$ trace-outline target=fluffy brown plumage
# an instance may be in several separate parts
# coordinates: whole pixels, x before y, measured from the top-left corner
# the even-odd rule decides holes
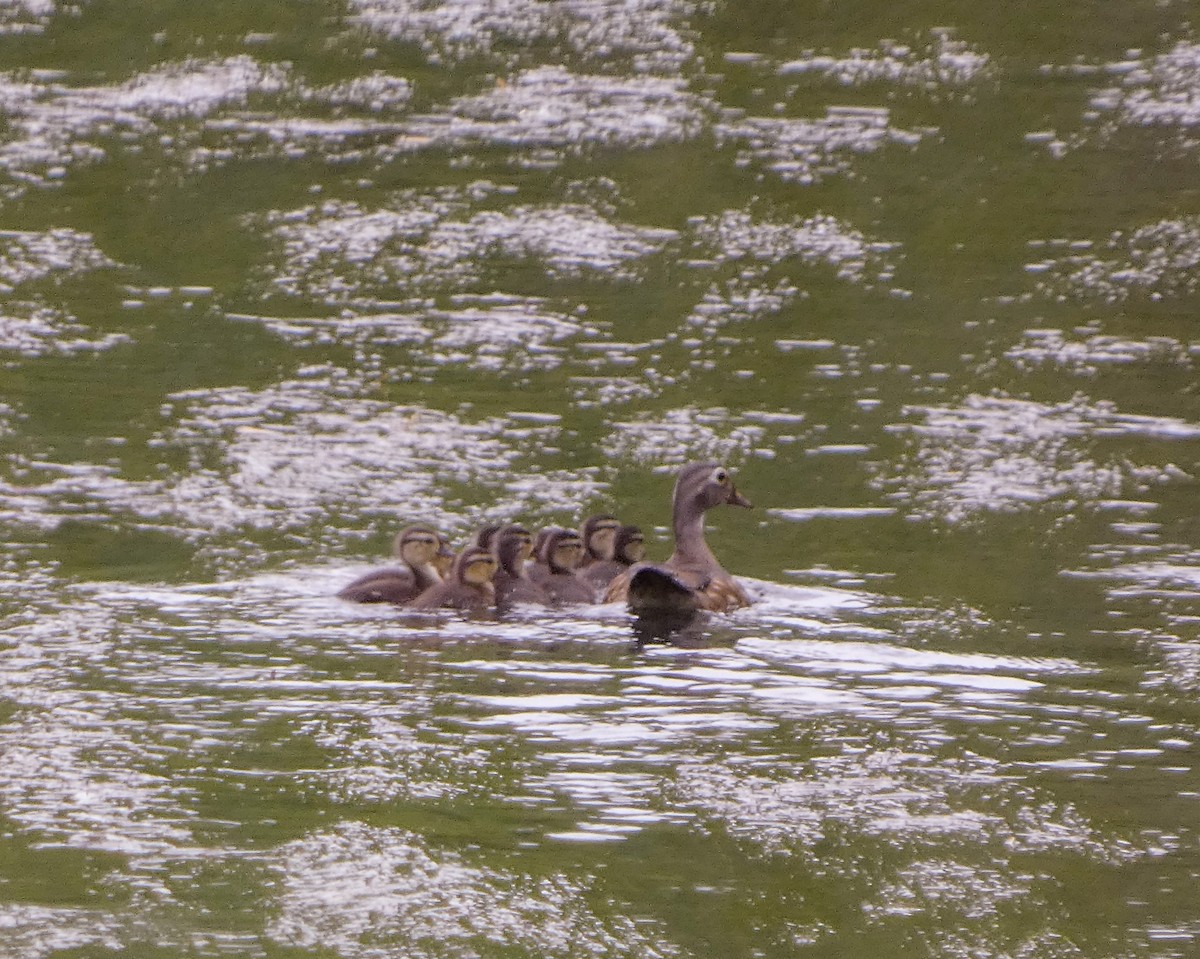
[[[592,587],[577,576],[575,571],[583,551],[582,541],[576,531],[564,529],[554,529],[548,533],[542,545],[541,558],[547,571],[538,582],[554,603],[592,603],[596,600]]]
[[[492,550],[497,562],[497,568],[494,579],[497,607],[506,607],[516,604],[547,604],[551,599],[542,587],[530,579],[526,571],[526,564],[532,545],[532,538],[526,528],[514,525],[502,528],[493,539]]]
[[[598,514],[587,518],[581,525],[579,533],[584,549],[578,568],[583,570],[597,563],[612,559],[616,534],[620,526],[619,520],[608,514]]]
[[[411,609],[434,609],[439,608],[480,609],[495,606],[495,591],[493,580],[496,569],[496,561],[490,551],[474,546],[467,546],[456,558],[448,580],[434,584],[419,595],[407,607]]]
[[[623,525],[616,532],[610,558],[594,562],[579,571],[578,575],[592,586],[599,598],[603,596],[612,580],[623,573],[631,566],[645,559],[645,537],[637,526]]]
[[[409,602],[426,589],[442,580],[442,575],[438,567],[443,553],[447,553],[444,537],[426,525],[412,525],[400,531],[394,541],[394,553],[403,565],[378,569],[363,575],[338,592],[338,598],[361,603],[389,603],[400,604]]]

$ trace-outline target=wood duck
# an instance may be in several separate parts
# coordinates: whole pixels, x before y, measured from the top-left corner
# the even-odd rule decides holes
[[[533,540],[531,559],[526,563],[525,571],[530,580],[540,585],[544,584],[547,577],[551,575],[550,570],[543,557],[544,546],[548,537],[555,532],[562,531],[562,527],[552,526],[540,529]]]
[[[495,536],[505,525],[496,522],[479,527],[474,533],[466,545],[475,546],[485,549],[491,549]]]
[[[443,581],[447,578],[452,567],[455,556],[454,552],[451,548],[448,538],[443,534],[439,532],[438,536],[440,547],[433,564]]]
[[[577,574],[592,586],[599,596],[603,596],[612,580],[626,571],[631,566],[644,560],[646,552],[644,535],[637,526],[623,525],[616,532],[610,558],[589,564]]]
[[[614,517],[607,514],[600,514],[589,517],[582,523],[579,532],[585,550],[577,569],[584,570],[596,563],[612,560],[615,537],[621,523]]]
[[[474,546],[468,546],[456,557],[449,580],[431,585],[406,606],[411,609],[435,609],[440,608],[479,609],[495,606],[495,591],[493,580],[496,569],[496,560],[490,551]]]
[[[575,531],[566,529],[554,529],[548,533],[542,546],[541,559],[548,571],[539,583],[554,603],[594,603],[595,599],[592,587],[577,576],[575,571],[583,552],[582,540]]]
[[[394,554],[404,565],[379,569],[366,573],[339,591],[338,598],[361,603],[406,603],[431,586],[443,580],[440,564],[451,556],[445,540],[439,533],[426,525],[412,525],[400,531],[394,539]]]
[[[532,549],[532,538],[525,527],[514,525],[502,528],[493,539],[492,550],[497,562],[497,568],[494,579],[497,607],[506,607],[516,604],[547,604],[550,599],[543,587],[529,578],[526,569],[526,562]]]
[[[715,461],[687,464],[680,471],[674,488],[672,504],[675,550],[663,564],[638,563],[612,581],[605,595],[605,601],[625,601],[633,612],[639,614],[680,614],[699,610],[728,611],[751,604],[751,600],[739,583],[722,567],[706,543],[704,532],[704,513],[717,505],[733,505],[750,508],[752,504],[736,488],[729,470]]]

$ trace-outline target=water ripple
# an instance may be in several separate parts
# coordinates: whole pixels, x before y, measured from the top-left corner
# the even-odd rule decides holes
[[[471,856],[430,847],[422,837],[401,829],[348,822],[326,831],[312,833],[278,851],[278,867],[282,886],[267,935],[278,944],[300,949],[328,948],[345,957],[393,957],[399,948],[406,956],[476,957],[482,944],[490,949],[530,951],[545,956],[605,955],[663,957],[677,954],[677,948],[657,934],[654,924],[637,923],[616,911],[594,912],[589,885],[561,874],[525,875],[473,864]]]

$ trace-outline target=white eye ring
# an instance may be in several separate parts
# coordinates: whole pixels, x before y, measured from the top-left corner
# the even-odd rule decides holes
[[[728,472],[723,468],[719,468],[714,471],[713,478],[717,483],[724,484],[728,479]]]

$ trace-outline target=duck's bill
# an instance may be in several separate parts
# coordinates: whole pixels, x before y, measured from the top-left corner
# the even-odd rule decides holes
[[[752,508],[753,504],[742,494],[734,487],[730,492],[727,502],[730,505],[740,506],[746,508]]]

